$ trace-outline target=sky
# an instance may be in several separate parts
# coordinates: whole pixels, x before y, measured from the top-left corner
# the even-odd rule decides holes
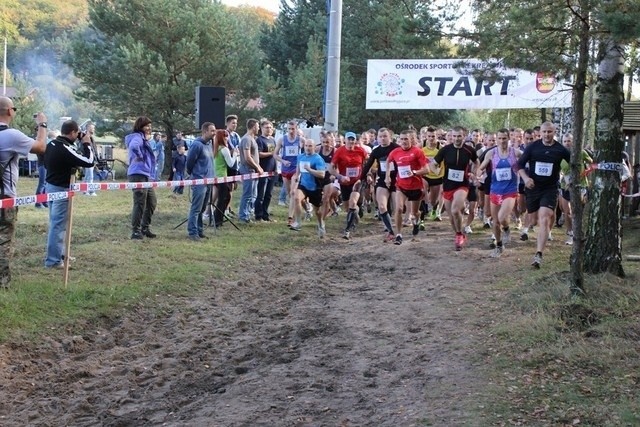
[[[275,13],[278,13],[280,4],[280,0],[222,0],[221,3],[231,6],[235,6],[246,5],[251,6],[262,7]]]

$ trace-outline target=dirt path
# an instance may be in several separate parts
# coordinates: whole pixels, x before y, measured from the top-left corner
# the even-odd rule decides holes
[[[480,352],[497,296],[487,287],[487,276],[478,275],[479,266],[493,261],[509,270],[516,255],[511,254],[500,260],[487,260],[486,239],[477,239],[464,251],[456,254],[447,223],[431,224],[421,242],[397,246],[381,243],[381,234],[373,234],[377,224],[359,231],[352,243],[331,239],[320,248],[281,254],[274,259],[256,258],[254,268],[231,281],[214,283],[200,297],[176,299],[158,309],[140,308],[123,318],[73,337],[45,342],[38,348],[0,346],[0,425],[81,425],[288,426],[390,426],[479,424],[476,398],[483,390]]]

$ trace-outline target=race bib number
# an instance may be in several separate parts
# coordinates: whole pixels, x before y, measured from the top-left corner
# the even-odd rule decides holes
[[[398,169],[398,176],[401,178],[409,178],[413,176],[410,166],[399,166]]]
[[[296,146],[286,146],[285,149],[285,156],[289,157],[292,156],[297,156],[298,152],[298,147]]]
[[[544,176],[548,177],[551,176],[553,169],[553,165],[552,163],[540,162],[536,162],[535,165],[535,171],[536,175],[540,176]]]
[[[346,171],[346,176],[349,178],[355,178],[360,176],[359,167],[354,167],[356,168],[347,168]]]
[[[463,182],[464,178],[464,171],[460,170],[450,169],[448,171],[448,178],[450,181],[459,182]]]
[[[386,172],[387,168],[387,164],[385,160],[380,160],[379,165],[380,166],[379,169],[381,172]]]
[[[496,174],[496,177],[497,181],[510,181],[512,178],[512,172],[511,168],[499,168],[495,170]]]
[[[299,169],[301,173],[309,173],[306,169],[307,165],[309,167],[311,167],[311,163],[307,161],[305,162],[300,162],[299,165]]]

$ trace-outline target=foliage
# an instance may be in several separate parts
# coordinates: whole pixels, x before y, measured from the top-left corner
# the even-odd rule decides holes
[[[38,90],[30,86],[28,82],[23,79],[15,79],[14,86],[16,90],[16,95],[14,99],[14,105],[17,109],[17,113],[12,123],[12,127],[20,130],[27,135],[34,135],[36,124],[33,117],[36,113],[44,110],[44,102]]]
[[[244,36],[252,31],[249,21],[228,13],[222,5],[201,0],[159,0],[143,1],[113,0],[107,1],[89,0],[90,27],[75,38],[66,61],[86,85],[79,94],[115,111],[116,117],[129,119],[145,114],[172,134],[174,129],[193,129],[194,101],[194,88],[200,85],[225,87],[227,92],[236,91],[241,96],[243,92],[255,90],[255,81],[246,76],[258,75],[259,60],[256,56],[257,46],[253,39]],[[82,56],[84,61],[75,61]]]

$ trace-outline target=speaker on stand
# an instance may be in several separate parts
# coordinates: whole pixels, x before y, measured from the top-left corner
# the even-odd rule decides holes
[[[226,127],[225,118],[225,88],[221,87],[197,86],[195,90],[195,124],[199,130],[204,122],[210,122],[214,123],[217,129],[223,129]]]

